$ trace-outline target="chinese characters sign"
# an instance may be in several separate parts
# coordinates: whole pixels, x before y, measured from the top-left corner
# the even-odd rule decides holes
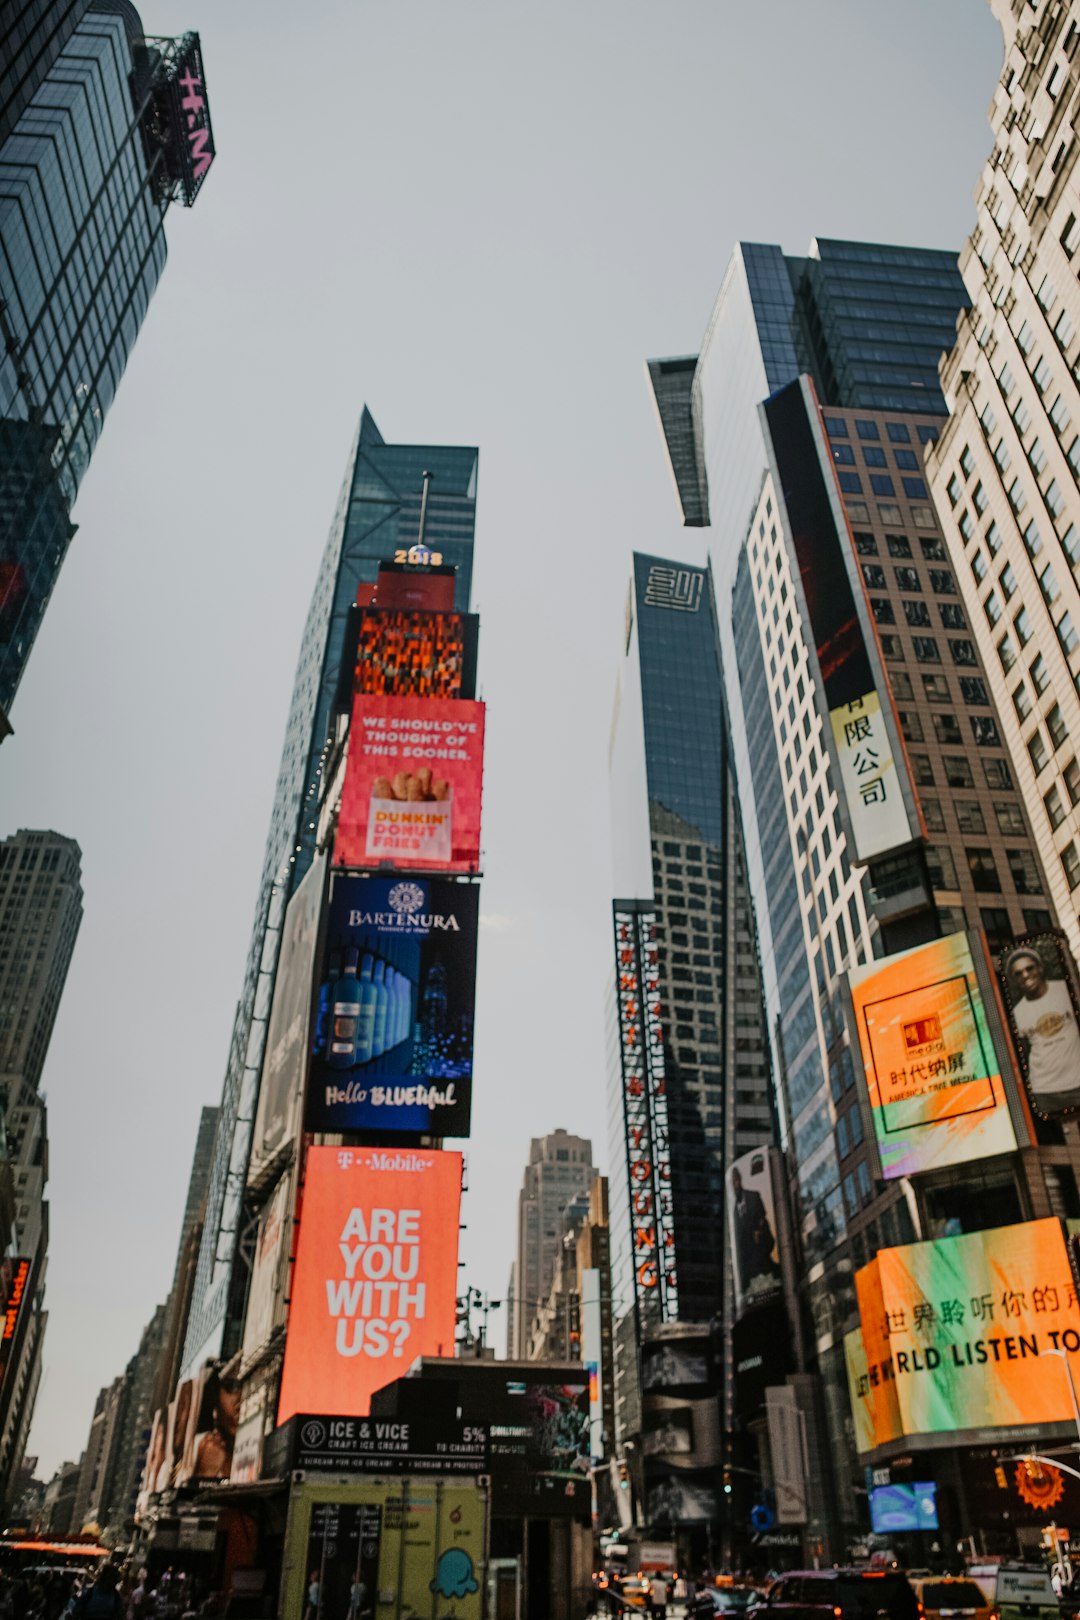
[[[840,775],[856,846],[863,856],[906,842],[910,837],[906,812],[902,801],[896,767],[878,693],[873,689],[830,711],[830,723],[840,767]]]
[[[846,1337],[849,1390],[860,1454],[899,1438],[1065,1421],[1072,1415],[1067,1371],[1055,1352],[1068,1352],[1076,1376],[1080,1376],[1080,1311],[1060,1221],[1051,1218],[879,1251],[874,1260],[855,1275],[861,1328]]]
[[[966,934],[960,933],[850,970],[849,982],[883,1175],[888,1180],[1015,1149],[1016,1143],[998,1060],[991,1037]]]
[[[678,1320],[678,1294],[670,1175],[671,1171],[655,915],[651,913],[615,909],[616,981],[623,1092],[623,1108],[630,1196],[635,1293],[645,1321]]]

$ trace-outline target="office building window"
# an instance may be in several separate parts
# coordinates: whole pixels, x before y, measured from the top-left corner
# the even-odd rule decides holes
[[[871,533],[860,531],[854,531],[854,537],[857,553],[861,556],[878,556],[878,546],[875,536]]]
[[[913,775],[917,786],[934,786],[934,775],[929,756],[919,753],[910,755]]]
[[[1026,830],[1022,811],[1018,803],[1012,800],[1002,801],[994,801],[994,809],[1000,832],[1005,836],[1023,836]]]
[[[1006,850],[1006,856],[1016,893],[1023,895],[1034,895],[1041,894],[1043,890],[1035,858],[1030,850],[1012,848]]]
[[[931,587],[935,594],[942,595],[953,595],[957,592],[954,578],[950,571],[946,569],[931,568],[929,572]]]
[[[841,470],[838,475],[841,489],[844,493],[857,494],[862,492],[861,476],[857,473]]]
[[[910,599],[904,601],[903,606],[907,624],[912,627],[923,627],[928,628],[932,625],[928,603],[920,599]]]
[[[1027,742],[1027,748],[1034,771],[1038,774],[1047,766],[1049,755],[1045,741],[1040,731],[1036,730]]]
[[[890,675],[890,681],[894,697],[898,701],[912,701],[914,696],[911,678],[906,672],[896,672]]]
[[[964,703],[970,706],[989,706],[988,694],[984,683],[980,677],[960,676],[960,683],[961,693]]]
[[[1012,693],[1012,700],[1018,719],[1022,722],[1026,720],[1032,712],[1033,706],[1031,696],[1025,684],[1022,680]]]
[[[1066,611],[1055,627],[1059,641],[1066,655],[1070,655],[1077,646],[1077,636],[1070,613]]]
[[[880,638],[884,656],[887,660],[901,662],[905,660],[903,645],[899,637],[884,632]]]
[[[965,847],[965,853],[975,892],[1001,893],[1001,883],[992,852],[986,847]]]
[[[890,422],[886,425],[888,438],[892,442],[898,444],[910,444],[910,434],[906,424],[899,422]]]
[[[1003,950],[1010,944],[1013,937],[1007,909],[1000,907],[980,908],[980,918],[990,949],[995,952]]]
[[[855,465],[854,447],[849,444],[832,444],[832,453],[834,461],[838,465]]]
[[[884,569],[880,565],[863,563],[862,572],[866,585],[871,589],[883,590],[887,588]]]
[[[1058,435],[1063,436],[1068,429],[1071,421],[1071,415],[1064,397],[1058,394],[1049,410],[1048,415]]]
[[[892,602],[886,598],[870,598],[871,609],[875,622],[879,624],[894,624],[896,619]]]
[[[915,472],[919,471],[920,463],[915,451],[907,450],[895,450],[894,455],[895,464],[899,470]]]
[[[919,442],[924,445],[931,444],[937,441],[940,434],[940,427],[933,424],[919,424],[916,429]]]
[[[1043,800],[1049,822],[1052,829],[1056,829],[1065,818],[1065,810],[1058,786],[1054,784],[1044,796]]]
[[[907,742],[920,742],[924,740],[921,720],[917,712],[906,710],[897,710],[902,733]]]
[[[855,424],[857,433],[860,440],[869,441],[878,441],[880,436],[877,424],[871,421],[857,419]]]
[[[1030,556],[1034,559],[1042,548],[1041,536],[1036,524],[1033,519],[1028,524],[1023,532],[1023,539]]]
[[[927,829],[932,832],[941,832],[945,830],[944,817],[941,804],[937,798],[923,797],[920,800]]]
[[[1009,602],[1017,589],[1017,583],[1015,575],[1010,563],[1006,563],[1002,569],[999,578],[999,584],[1005,600]]]
[[[1055,520],[1060,517],[1065,507],[1065,497],[1055,478],[1051,483],[1045,493],[1044,498],[1045,503]]]
[[[1062,864],[1070,889],[1075,890],[1080,883],[1080,860],[1075,843],[1071,841],[1061,853]]]
[[[932,717],[936,739],[939,744],[946,746],[963,746],[963,735],[955,715],[947,712],[936,712]]]
[[[1075,807],[1080,801],[1080,762],[1073,758],[1063,769],[1063,776],[1071,804]]]
[[[977,662],[976,650],[973,643],[967,639],[956,639],[949,642],[954,664],[961,666],[974,666]]]
[[[866,465],[875,468],[883,468],[888,465],[885,451],[879,447],[864,447],[863,452],[863,458]],[[882,492],[891,494],[891,490]]]
[[[1026,646],[1032,636],[1032,628],[1026,608],[1021,608],[1014,617],[1013,626],[1021,646]]]
[[[982,810],[977,801],[957,800],[954,805],[958,828],[964,833],[981,835],[985,833],[986,829]]]
[[[1051,564],[1047,564],[1039,576],[1039,584],[1047,603],[1052,605],[1060,594],[1060,587]]]
[[[1005,760],[1000,758],[985,758],[982,762],[985,779],[988,786],[992,789],[1000,789],[1011,790],[1014,786],[1009,768]]]
[[[1000,663],[1004,672],[1008,673],[1015,665],[1017,656],[1015,648],[1010,636],[1007,634],[996,644]]]
[[[926,867],[933,889],[944,889],[954,891],[959,888],[952,853],[945,845],[940,847],[928,845],[925,851]]]
[[[923,674],[922,679],[923,690],[925,699],[931,703],[951,703],[951,693],[948,680],[944,675],[934,674]]]
[[[1000,601],[995,591],[991,590],[986,597],[984,604],[984,611],[989,624],[993,627],[1000,621],[1002,614],[1002,609]]]
[[[975,486],[972,492],[972,499],[977,513],[981,516],[985,514],[988,504],[988,499],[983,485],[980,481]]]
[[[933,637],[913,636],[913,647],[917,661],[924,663],[940,663],[940,655],[937,642]]]
[[[1064,719],[1061,712],[1059,704],[1055,702],[1045,716],[1046,725],[1055,749],[1062,747],[1067,740],[1068,734]]]
[[[900,590],[906,592],[921,592],[922,587],[917,570],[910,567],[896,566],[893,570],[897,585]]]
[[[979,747],[1001,747],[1001,742],[995,720],[989,716],[969,716],[970,724],[975,744]]]
[[[904,534],[887,533],[886,538],[887,548],[890,556],[898,558],[912,558],[912,550],[910,542]]]
[[[923,557],[929,560],[947,561],[947,556],[943,541],[938,537],[928,537],[919,539]]]
[[[992,556],[996,556],[1000,548],[1001,542],[1000,532],[996,523],[993,519],[986,530],[985,538],[988,548]]]
[[[965,756],[954,756],[950,755],[945,757],[943,761],[947,784],[952,787],[969,788],[974,787],[974,781],[970,764]]]
[[[988,564],[980,547],[971,556],[971,567],[972,573],[977,582],[981,584],[988,576]]]
[[[926,499],[928,492],[924,480],[920,477],[904,475],[901,480],[904,493],[908,499],[917,500]]]
[[[826,432],[829,437],[847,438],[849,436],[847,422],[842,418],[831,416],[825,416],[824,423]]]
[[[938,604],[939,617],[942,627],[948,630],[966,630],[967,624],[963,609],[958,603],[943,602]]]

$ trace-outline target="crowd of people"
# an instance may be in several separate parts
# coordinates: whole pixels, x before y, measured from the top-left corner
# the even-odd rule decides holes
[[[205,1620],[217,1612],[217,1598],[205,1596],[198,1583],[183,1572],[164,1571],[156,1583],[151,1583],[146,1569],[123,1570],[115,1564],[106,1563],[93,1573],[59,1568],[0,1571],[0,1620],[185,1620],[185,1616]]]

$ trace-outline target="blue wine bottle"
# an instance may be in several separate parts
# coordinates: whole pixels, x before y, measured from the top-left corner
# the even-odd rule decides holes
[[[357,977],[358,952],[354,946],[347,951],[343,974],[335,983],[332,994],[332,1025],[328,1056],[329,1065],[336,1068],[351,1068],[356,1060],[356,1036],[361,1013],[360,989]]]
[[[380,1057],[387,1049],[387,1041],[389,1006],[389,995],[385,982],[385,963],[380,959],[375,964],[373,978],[373,982],[377,997],[375,1010],[372,1049],[372,1058]]]

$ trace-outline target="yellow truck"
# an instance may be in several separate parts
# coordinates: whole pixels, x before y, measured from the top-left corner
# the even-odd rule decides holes
[[[413,1477],[294,1481],[290,1497],[282,1576],[281,1620],[482,1620],[490,1506],[486,1479]]]

